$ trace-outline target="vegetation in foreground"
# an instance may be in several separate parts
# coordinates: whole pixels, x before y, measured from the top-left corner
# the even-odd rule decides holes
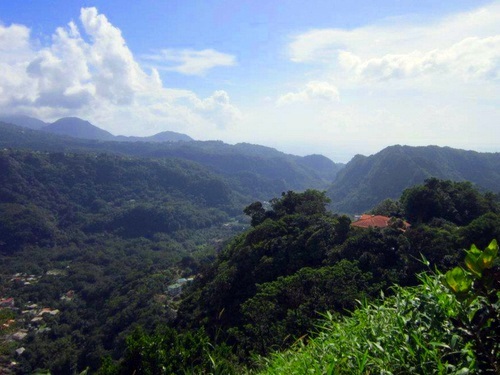
[[[495,202],[474,191],[469,184],[430,180],[424,186],[411,189],[403,194],[402,202],[384,202],[377,210],[398,208],[415,219],[413,228],[403,232],[396,221],[393,226],[383,229],[354,230],[340,217],[324,211],[326,197],[319,192],[287,193],[272,201],[269,210],[257,201],[245,210],[252,218],[252,228],[232,241],[195,284],[181,306],[176,339],[158,343],[159,336],[144,335],[134,339],[150,344],[128,346],[123,363],[109,363],[108,374],[128,374],[132,367],[140,373],[307,373],[347,374],[388,373],[495,373],[494,363],[498,360],[498,281],[498,265],[493,266],[498,248],[494,240],[483,253],[473,246],[466,256],[467,271],[456,267],[446,274],[414,276],[427,267],[447,270],[459,263],[462,254],[459,243],[485,243],[484,234],[497,233]],[[205,348],[192,358],[190,348],[172,347],[172,342],[179,343],[195,331],[209,338],[197,341]],[[158,357],[167,351],[186,354],[178,363],[198,364],[195,369],[181,365],[172,370],[170,356]],[[381,290],[389,296],[380,302],[365,302]],[[318,327],[318,319],[326,310],[328,319]],[[418,259],[422,255],[428,259],[425,263]]]
[[[308,340],[299,340],[291,350],[274,354],[269,358],[261,358],[259,374],[459,374],[485,373],[498,374],[500,370],[500,279],[498,275],[498,244],[494,240],[482,253],[474,246],[468,252],[466,260],[467,270],[458,267],[444,274],[420,274],[420,286],[404,288],[395,286],[393,296],[371,304],[365,302],[348,317],[336,319],[328,312],[317,334]],[[469,261],[476,256],[476,262]],[[497,266],[492,266],[496,258]]]
[[[172,330],[166,330],[153,336],[138,332],[129,338],[125,361],[119,366],[108,363],[101,370],[101,374],[170,374],[348,374],[495,374],[499,372],[500,349],[500,312],[498,266],[498,244],[493,240],[483,252],[474,247],[469,250],[466,260],[467,270],[459,267],[445,273],[424,273],[419,276],[420,284],[413,287],[394,286],[394,294],[389,297],[384,297],[373,303],[358,300],[359,306],[350,316],[340,317],[327,313],[315,332],[309,337],[302,337],[288,350],[256,359],[256,365],[252,368],[235,365],[232,353],[226,345],[212,346],[203,331],[193,334],[177,334]],[[471,256],[475,256],[475,262],[470,262]]]
[[[457,265],[462,257],[462,248],[473,243],[485,248],[487,239],[500,237],[500,213],[497,196],[479,193],[471,184],[431,179],[424,184],[407,190],[399,201],[384,201],[373,210],[396,218],[388,228],[357,229],[350,227],[350,218],[328,212],[326,194],[312,190],[299,193],[290,191],[268,202],[255,202],[244,210],[251,220],[251,227],[222,247],[222,241],[240,230],[231,219],[242,196],[234,192],[225,180],[190,163],[173,161],[148,161],[103,155],[51,154],[4,151],[1,160],[3,171],[0,192],[0,250],[6,271],[1,278],[2,297],[13,297],[19,309],[4,318],[11,331],[2,336],[0,360],[14,358],[18,363],[12,370],[17,373],[36,373],[38,368],[55,375],[84,371],[110,374],[149,373],[239,373],[257,370],[266,356],[285,350],[296,343],[308,343],[323,314],[329,310],[337,323],[358,307],[357,299],[371,301],[383,291],[388,297],[398,292],[391,285],[414,287],[418,281],[416,277],[425,267],[419,260],[422,253],[433,268],[447,270]],[[195,281],[181,296],[171,297],[167,288],[179,277],[195,276]],[[410,219],[412,226],[404,231],[398,218]],[[215,255],[216,249],[222,249],[212,265],[206,261]],[[12,333],[21,341],[9,341]],[[19,355],[14,351],[22,346],[25,350]]]

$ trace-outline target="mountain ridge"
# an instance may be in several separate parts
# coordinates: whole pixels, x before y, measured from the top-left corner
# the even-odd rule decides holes
[[[457,181],[469,181],[481,188],[495,192],[500,192],[500,153],[483,153],[446,147],[432,146],[408,146],[394,145],[386,148],[375,154],[369,156],[357,155],[339,172],[333,184],[328,190],[328,195],[332,200],[332,207],[340,212],[356,213],[367,211],[383,200],[389,198],[394,199],[398,198],[404,189],[421,183],[426,179],[432,177]]]
[[[141,136],[134,136],[114,135],[107,131],[102,129],[86,120],[72,116],[61,118],[51,123],[47,123],[36,118],[24,115],[4,115],[0,117],[0,121],[35,130],[40,130],[55,134],[70,136],[75,138],[105,141],[132,142],[166,142],[189,141],[195,140],[186,134],[170,131],[165,131],[149,136],[139,137]]]
[[[105,141],[112,140],[116,137],[108,132],[90,123],[89,121],[83,120],[77,117],[64,117],[48,125],[40,130],[55,134],[71,136],[76,138],[100,140]]]
[[[249,144],[243,147],[226,144],[220,141],[162,142],[127,142],[105,141],[77,138],[24,128],[14,125],[0,122],[0,147],[7,148],[29,149],[34,151],[51,152],[106,153],[156,159],[173,158],[188,160],[210,168],[210,170],[228,179],[233,188],[252,199],[268,199],[289,190],[304,190],[308,188],[326,189],[332,182],[332,178],[342,166],[329,161],[330,168],[316,169],[306,163],[301,163],[302,157],[283,153],[277,150],[260,146],[255,146],[259,152]]]
[[[356,155],[346,164],[336,163],[322,155],[296,156],[268,147],[244,142],[232,145],[219,141],[196,141],[186,135],[172,132],[165,132],[149,137],[135,137],[115,136],[79,118],[63,118],[38,130],[23,128],[0,128],[0,146],[29,148],[41,151],[51,151],[108,152],[139,157],[156,158],[179,158],[189,160],[206,166],[230,179],[239,191],[260,199],[265,199],[289,190],[326,189],[332,201],[331,208],[336,211],[353,214],[368,211],[386,198],[397,199],[406,188],[423,183],[425,179],[432,177],[457,181],[470,181],[483,190],[500,191],[500,153],[488,153],[456,149],[449,147],[392,145],[370,156]],[[42,121],[21,115],[21,120],[38,127]],[[75,124],[84,134],[61,130]]]

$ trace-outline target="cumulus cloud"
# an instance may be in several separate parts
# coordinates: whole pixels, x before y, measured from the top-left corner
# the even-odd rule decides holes
[[[26,26],[13,24],[9,27],[0,26],[0,57],[2,62],[7,63],[14,63],[31,55],[29,37],[30,31]]]
[[[155,54],[143,55],[141,58],[154,64],[155,68],[168,71],[172,71],[188,75],[204,75],[209,70],[219,66],[232,66],[236,65],[236,57],[232,55],[219,52],[215,50],[211,49],[198,50],[188,49],[177,50],[173,49],[164,49]]]
[[[296,36],[289,47],[291,60],[295,62],[326,64],[331,70],[349,72],[351,78],[381,80],[413,78],[435,74],[449,74],[467,80],[476,79],[481,80],[500,80],[500,4],[496,3],[465,13],[460,13],[425,25],[402,19],[386,20],[383,24],[366,26],[350,30],[336,29],[326,29],[312,30]]]
[[[467,79],[500,80],[500,35],[480,39],[473,37],[465,39],[445,49],[437,49],[425,52],[417,51],[406,54],[389,54],[379,57],[363,59],[352,53],[340,50],[338,58],[341,66],[354,73],[357,78],[381,80],[407,78],[436,73],[441,74],[452,74]]]
[[[202,116],[206,116],[214,122],[219,129],[223,129],[230,125],[240,121],[242,117],[241,112],[230,103],[229,95],[224,90],[218,90],[213,93],[213,95],[205,99],[197,101],[196,108]],[[219,115],[224,112],[224,116]]]
[[[342,96],[342,102],[312,102],[306,84],[302,88],[279,97],[276,103],[280,105],[302,102],[308,105],[287,106],[285,111],[280,110],[280,121],[287,126],[287,135],[298,129],[302,131],[296,138],[303,137],[304,122],[308,124],[308,135],[317,140],[317,145],[325,150],[348,147],[362,154],[378,151],[391,144],[427,145],[431,144],[486,151],[498,151],[500,80],[500,0],[466,12],[424,19],[413,16],[403,16],[381,20],[351,29],[330,28],[310,30],[293,36],[288,46],[290,60],[301,65],[299,70],[321,82],[333,82]]]
[[[132,134],[138,132],[130,127],[145,124],[154,132],[177,126],[177,130],[184,130],[223,127],[239,119],[239,110],[231,104],[228,93],[219,90],[204,100],[191,91],[169,89],[164,86],[156,69],[151,69],[148,74],[135,59],[118,28],[111,24],[105,15],[99,14],[96,8],[81,8],[80,19],[82,30],[72,21],[65,27],[57,28],[48,46],[43,47],[31,38],[29,28],[21,25],[0,26],[0,111],[4,113],[11,112],[22,112],[46,119],[69,115],[85,117],[118,134]],[[212,64],[217,64],[217,54],[214,50],[201,56],[206,56],[205,62],[184,61],[185,69],[202,71],[210,68],[210,57],[214,58]],[[223,56],[218,56],[220,65],[224,63]]]
[[[339,92],[336,86],[328,82],[320,81],[312,81],[308,82],[302,90],[294,92],[289,92],[279,97],[276,102],[277,106],[285,105],[298,102],[307,102],[311,100],[318,99],[326,101],[335,102],[339,100]]]

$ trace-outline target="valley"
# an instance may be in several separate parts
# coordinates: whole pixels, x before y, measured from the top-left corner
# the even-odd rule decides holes
[[[311,335],[327,311],[338,320],[351,315],[360,300],[376,301],[380,294],[394,295],[393,285],[411,288],[419,284],[418,274],[432,268],[448,271],[462,262],[464,250],[474,244],[483,248],[500,235],[500,154],[431,147],[393,146],[369,156],[356,156],[347,164],[336,163],[321,155],[295,156],[267,147],[242,143],[233,146],[219,141],[171,140],[129,140],[88,138],[78,131],[64,135],[32,128],[41,125],[32,118],[30,127],[0,121],[0,289],[1,309],[0,368],[7,374],[35,373],[43,370],[55,374],[82,373],[116,374],[157,372],[166,367],[166,373],[209,373],[218,365],[221,373],[253,373],[263,369],[262,359],[294,346],[298,339]],[[384,228],[357,228],[351,225],[357,213],[384,215],[392,219]],[[88,131],[90,124],[82,120],[75,122]]]

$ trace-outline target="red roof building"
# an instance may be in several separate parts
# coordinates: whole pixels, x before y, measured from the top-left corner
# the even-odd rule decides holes
[[[351,226],[361,228],[386,228],[393,223],[394,219],[386,216],[378,215],[373,215],[363,214],[359,219],[351,224]],[[404,227],[403,230],[410,228],[410,224],[405,221],[402,221]]]
[[[14,300],[11,296],[10,298],[2,299],[0,301],[0,307],[6,307],[6,308],[10,307],[10,308],[14,307]]]

